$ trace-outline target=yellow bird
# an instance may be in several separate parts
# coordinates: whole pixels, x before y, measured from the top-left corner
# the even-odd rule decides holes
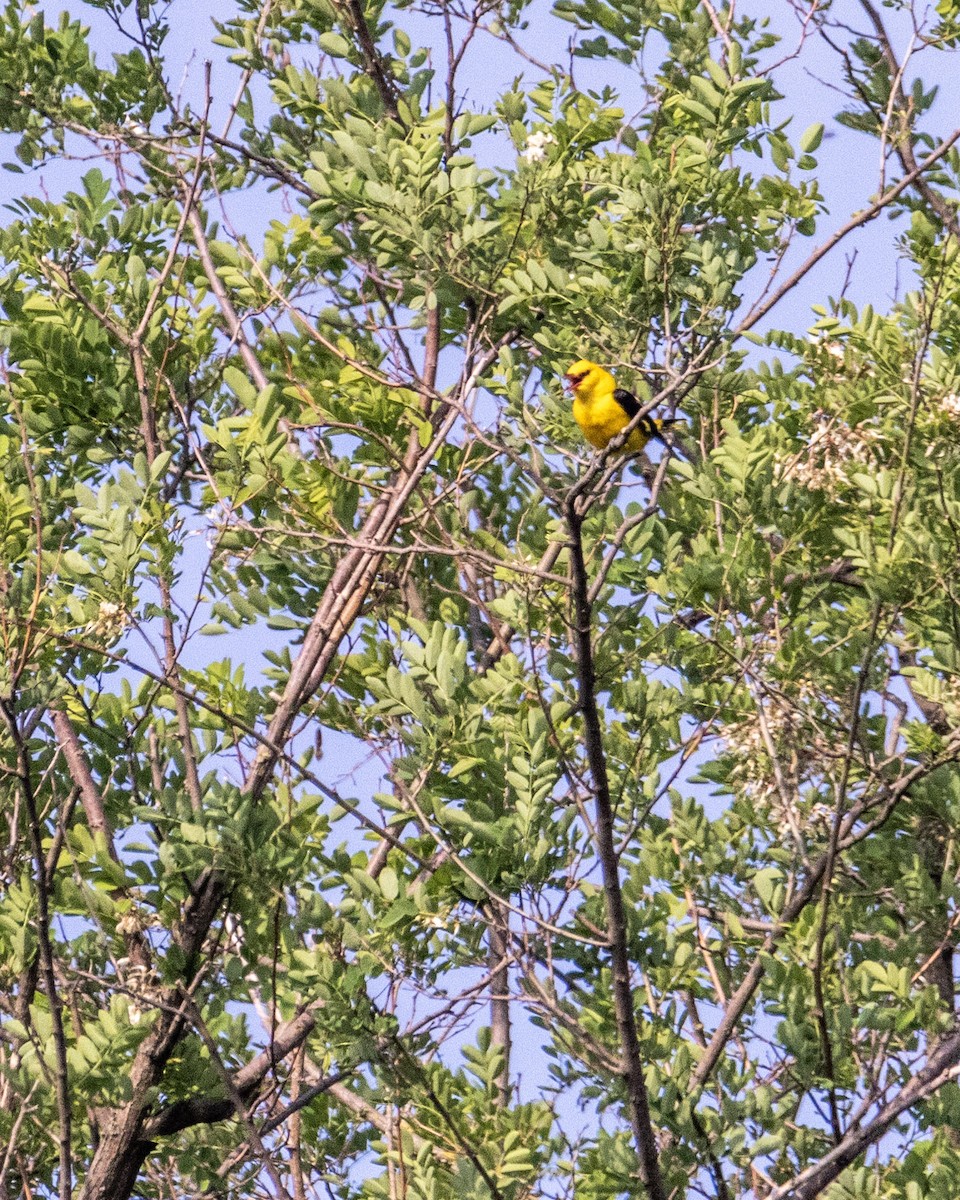
[[[572,365],[563,378],[573,393],[573,415],[588,442],[598,449],[604,449],[612,439],[622,432],[641,409],[641,403],[632,393],[616,386],[615,378],[602,367],[588,360],[579,360]],[[655,418],[645,414],[626,440],[624,451],[634,453],[641,451],[651,437],[658,436],[663,427],[675,424],[675,418]]]

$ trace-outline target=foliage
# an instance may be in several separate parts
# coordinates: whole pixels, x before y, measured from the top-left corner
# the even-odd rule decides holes
[[[0,14],[0,121],[22,190],[0,235],[0,798],[6,831],[0,851],[0,1195],[100,1198],[262,1195],[521,1200],[529,1196],[945,1197],[958,1195],[955,833],[960,824],[960,275],[957,134],[942,131],[936,89],[917,73],[918,44],[936,69],[957,49],[956,5],[941,4],[901,62],[894,47],[911,5],[791,4],[772,28],[761,5],[668,0],[559,0],[553,5],[238,0],[219,14],[211,70],[197,94],[181,96],[167,37],[177,6],[97,0],[59,18],[12,2]],[[558,380],[585,354],[681,426],[652,462],[585,454]],[[841,288],[848,239],[893,215],[873,254],[899,255],[911,286],[894,302],[855,303]],[[789,61],[835,54],[845,91],[833,128],[792,119],[806,105]],[[825,211],[836,132],[841,157],[872,138],[884,175],[864,180],[849,216]],[[838,300],[809,292],[821,259],[836,267]],[[42,185],[37,170],[83,158],[64,189]]]

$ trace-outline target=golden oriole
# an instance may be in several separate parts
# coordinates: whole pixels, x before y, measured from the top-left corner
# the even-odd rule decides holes
[[[602,367],[588,360],[579,360],[572,365],[563,378],[573,393],[573,415],[588,442],[598,449],[602,449],[625,428],[641,409],[641,403],[631,392],[617,387],[614,377]],[[644,414],[625,442],[624,452],[640,452],[651,437],[658,436],[662,428],[675,423],[675,418],[655,418]]]

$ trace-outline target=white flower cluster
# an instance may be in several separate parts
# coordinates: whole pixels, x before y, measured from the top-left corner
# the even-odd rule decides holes
[[[556,140],[552,134],[541,131],[537,131],[528,135],[525,149],[521,156],[526,162],[531,163],[544,161],[547,153],[546,149],[548,145],[555,144]]]
[[[128,957],[122,957],[117,962],[118,973],[121,981],[128,993],[127,1010],[131,1025],[139,1025],[145,1010],[155,1008],[162,1000],[162,992],[160,986],[160,977],[152,968],[139,964],[132,963]]]
[[[734,779],[747,795],[770,800],[776,793],[776,784],[766,740],[758,716],[754,715],[725,729],[723,736],[728,751],[737,761],[734,771]],[[776,750],[783,749],[793,739],[791,735],[799,716],[794,709],[771,703],[765,707],[764,714],[767,730]]]
[[[843,344],[834,340],[826,340],[819,343],[819,347],[828,355],[841,365],[845,362],[846,356]]]
[[[754,721],[746,721],[725,728],[723,737],[728,751],[738,762],[734,770],[735,780],[748,795],[768,796],[774,788],[773,778],[768,769],[769,762],[765,745],[759,725]]]
[[[851,427],[837,420],[822,421],[803,450],[781,462],[781,480],[793,479],[808,489],[832,492],[848,481],[852,469],[856,467],[873,468],[876,464],[877,432],[862,425]]]
[[[747,796],[768,806],[771,813],[780,824],[794,830],[798,841],[802,841],[802,830],[812,824],[830,821],[832,813],[822,803],[806,804],[801,791],[822,772],[822,764],[829,754],[829,745],[816,716],[822,711],[823,698],[810,683],[802,683],[795,697],[769,696],[764,702],[763,717],[756,713],[724,729],[723,736],[728,752],[736,760],[731,781]],[[771,744],[776,755],[779,778],[786,792],[786,801],[781,792],[769,750]]]
[[[876,370],[873,364],[854,343],[829,337],[811,336],[809,340],[818,355],[813,361],[818,377],[826,375],[838,378],[845,375],[850,378],[859,377],[876,378]],[[907,380],[912,377],[912,368]]]
[[[940,407],[943,413],[952,418],[960,418],[960,396],[956,393],[950,393],[940,399]]]
[[[129,623],[130,617],[123,605],[111,601],[101,600],[98,607],[97,616],[87,624],[88,631],[104,638],[110,639],[120,636]]]

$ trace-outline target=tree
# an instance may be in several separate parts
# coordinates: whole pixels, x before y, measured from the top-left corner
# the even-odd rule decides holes
[[[87,19],[110,22],[118,53],[103,67],[83,20],[9,5],[0,19],[0,118],[28,186],[0,235],[3,367],[0,443],[0,759],[5,837],[0,859],[0,1196],[492,1197],[954,1197],[960,1190],[960,1050],[955,973],[960,805],[960,332],[956,144],[916,63],[957,53],[957,6],[792,3],[778,36],[755,3],[728,8],[702,0],[558,0],[551,15],[524,6],[239,0],[221,19],[201,95],[185,101],[171,82],[165,6],[90,0]],[[611,366],[651,409],[682,418],[677,436],[645,462],[584,453],[558,379],[583,354]],[[880,166],[847,216],[825,211],[831,149],[822,122],[794,130],[804,99],[793,64],[826,55],[842,80],[840,156],[868,145]],[[843,278],[847,245],[869,226],[873,256],[901,256],[911,285],[896,301],[855,307]],[[82,166],[54,199],[33,176],[55,159]],[[491,63],[506,82],[490,105],[470,98]],[[811,293],[811,271],[826,259],[840,298]],[[543,63],[560,27],[571,37],[569,62]],[[787,301],[818,299],[812,330]]]

